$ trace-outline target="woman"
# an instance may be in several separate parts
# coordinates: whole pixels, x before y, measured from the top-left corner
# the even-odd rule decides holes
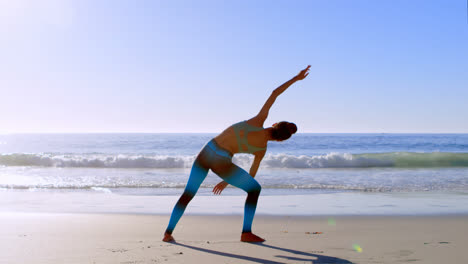
[[[243,228],[241,237],[241,241],[246,242],[262,242],[266,240],[255,235],[251,231],[251,227],[255,212],[258,198],[262,187],[254,179],[261,161],[265,155],[268,141],[282,141],[287,139],[298,130],[294,123],[284,122],[275,123],[272,127],[264,129],[263,125],[268,116],[269,110],[275,101],[277,97],[296,81],[302,80],[308,75],[309,65],[306,69],[302,70],[298,75],[274,90],[258,114],[251,119],[234,124],[206,144],[198,155],[192,167],[188,182],[184,191],[174,208],[167,228],[164,235],[163,241],[167,242],[174,241],[172,233],[177,223],[184,212],[188,204],[194,196],[210,169],[216,174],[224,180],[216,185],[213,190],[214,194],[219,195],[229,183],[230,184],[242,189],[248,193],[245,204]],[[249,153],[254,155],[255,157],[249,173],[232,163],[232,156],[236,153]]]

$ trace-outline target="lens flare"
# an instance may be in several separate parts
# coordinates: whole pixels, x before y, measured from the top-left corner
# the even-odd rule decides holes
[[[363,251],[361,247],[357,244],[353,244],[353,246],[354,250],[358,252],[359,253],[361,253]]]

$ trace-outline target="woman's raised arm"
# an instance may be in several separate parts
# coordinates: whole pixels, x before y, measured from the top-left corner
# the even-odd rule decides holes
[[[267,118],[270,109],[273,104],[278,96],[282,93],[290,86],[294,83],[299,80],[303,80],[309,73],[310,65],[308,65],[308,67],[303,70],[297,75],[274,90],[263,106],[259,113],[253,118],[252,119],[253,123],[255,123],[259,126],[263,126],[263,124]]]

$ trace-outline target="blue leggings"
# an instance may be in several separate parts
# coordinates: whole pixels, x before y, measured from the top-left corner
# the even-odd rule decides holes
[[[243,169],[232,163],[232,154],[218,146],[216,142],[212,138],[204,147],[197,157],[192,167],[189,179],[185,189],[174,208],[167,228],[166,233],[171,234],[179,220],[183,214],[188,204],[196,194],[201,184],[206,177],[210,169],[228,183],[241,189],[247,192],[247,197],[244,210],[244,219],[242,232],[251,232],[251,228],[261,187],[253,177]]]

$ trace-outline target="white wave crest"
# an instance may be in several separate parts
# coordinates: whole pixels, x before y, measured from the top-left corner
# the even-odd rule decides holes
[[[307,156],[303,155],[299,156],[287,155],[284,154],[272,155],[267,156],[261,164],[271,168],[354,168],[377,167],[383,167],[392,166],[393,162],[386,160],[381,160],[370,158],[360,157],[347,153],[330,153],[325,155]]]
[[[112,192],[109,188],[97,187],[91,187],[92,190],[99,192],[108,193],[112,193]]]
[[[87,155],[82,154],[66,155],[40,154],[4,154],[0,156],[0,165],[7,166],[32,166],[55,167],[78,167],[101,168],[190,168],[196,156],[178,156],[156,155],[107,155],[103,154]],[[366,157],[345,153],[330,153],[324,155],[308,156],[302,155],[298,156],[283,154],[267,155],[261,163],[261,167],[272,168],[352,168],[383,167],[394,166],[393,159],[380,159],[372,157]],[[253,163],[253,156],[244,154],[240,154],[233,157],[233,162],[242,167],[247,168]]]
[[[0,165],[11,166],[32,166],[55,167],[79,167],[102,168],[185,168],[191,166],[195,156],[178,156],[156,155],[152,156],[134,155],[61,155],[39,154],[6,154],[4,155],[0,155]]]

